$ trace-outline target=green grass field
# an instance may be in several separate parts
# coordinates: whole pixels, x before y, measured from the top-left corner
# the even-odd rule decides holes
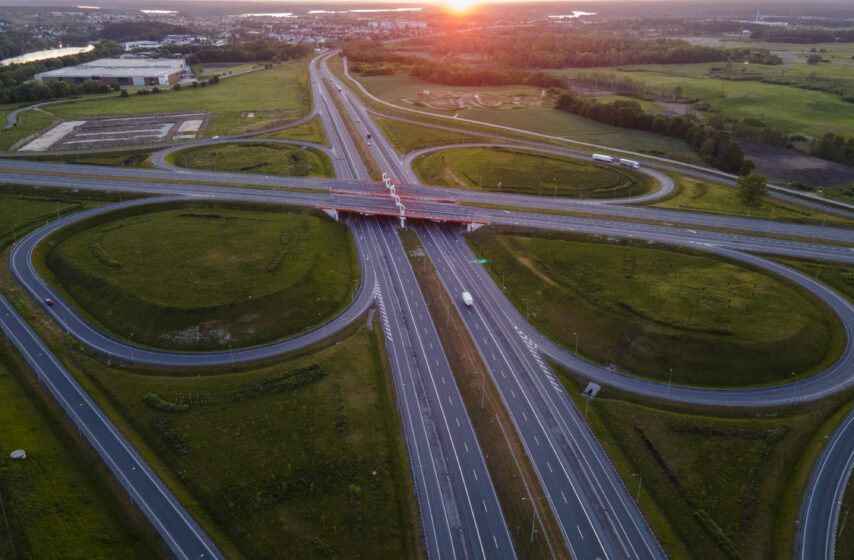
[[[759,412],[734,409],[671,405],[627,395],[605,388],[589,405],[588,422],[610,456],[633,498],[640,488],[640,505],[669,556],[675,560],[719,560],[792,557],[797,515],[802,491],[824,439],[849,410],[850,393],[792,409],[766,410]],[[560,368],[554,369],[580,408],[588,405],[580,395],[586,381]]]
[[[817,260],[811,260],[791,258],[785,258],[777,256],[767,256],[772,260],[779,262],[826,284],[854,303],[854,264],[830,263]]]
[[[455,187],[472,190],[578,198],[618,198],[643,194],[652,188],[652,182],[642,175],[627,169],[569,158],[515,149],[474,147],[470,148],[454,148],[426,154],[415,159],[413,167],[421,180],[427,184]]]
[[[396,559],[418,557],[417,523],[409,474],[393,393],[384,367],[377,329],[362,329],[337,344],[314,353],[239,373],[176,377],[111,370],[85,356],[75,356],[80,371],[121,414],[175,478],[189,491],[194,507],[201,507],[238,553],[229,557],[259,558],[290,557],[310,560],[334,558]],[[190,400],[190,409],[178,412],[156,408],[156,402]]]
[[[169,91],[156,95],[121,97],[97,100],[83,100],[49,106],[50,111],[65,120],[107,115],[138,114],[197,110],[204,109],[214,114],[205,131],[206,136],[218,135],[258,130],[300,118],[310,111],[310,94],[307,88],[308,77],[307,62],[303,60],[283,64],[270,69],[251,73],[226,79],[217,84],[198,89],[186,87],[179,91]],[[251,111],[256,115],[252,118],[245,116]]]
[[[491,271],[497,282],[505,284],[508,297],[522,311],[529,310],[531,322],[552,339],[573,350],[577,341],[580,354],[601,364],[613,364],[633,374],[665,381],[672,375],[673,383],[714,387],[760,385],[810,376],[831,364],[845,347],[845,336],[836,316],[810,295],[770,275],[712,257],[625,243],[608,243],[600,239],[562,234],[491,233],[489,227],[470,235],[469,242],[480,256],[491,260]]]
[[[11,559],[37,558],[47,560],[78,558],[110,560],[115,558],[144,559],[155,557],[155,552],[138,529],[133,528],[126,514],[89,462],[94,458],[75,447],[83,443],[71,441],[36,396],[21,380],[27,373],[21,372],[4,345],[0,352],[0,438],[0,557]],[[20,448],[26,451],[27,459],[23,461],[10,460],[9,453]]]
[[[431,127],[386,118],[374,117],[375,121],[399,154],[405,154],[420,149],[448,144],[485,142],[496,143],[497,140],[476,135],[439,129]]]
[[[142,149],[129,149],[120,151],[95,153],[90,153],[59,155],[37,155],[26,158],[32,161],[50,161],[55,162],[123,167],[142,168],[155,168],[147,159],[153,153],[152,150]]]
[[[258,344],[294,335],[331,318],[348,304],[358,286],[358,262],[350,232],[344,225],[316,216],[313,210],[282,207],[262,212],[249,207],[198,203],[186,205],[158,205],[100,216],[65,229],[39,248],[37,259],[40,270],[69,300],[98,324],[121,337],[152,346],[187,349],[218,349]]]
[[[558,136],[577,141],[604,145],[616,148],[670,156],[686,161],[697,163],[703,163],[687,143],[676,139],[641,131],[628,130],[610,126],[550,108],[523,107],[511,109],[483,108],[478,107],[459,110],[431,111],[437,114],[456,115],[466,118],[543,134]],[[351,74],[375,96],[400,106],[408,106],[400,101],[403,94],[410,95],[412,91],[435,88],[454,90],[458,89],[486,93],[495,89],[499,94],[503,89],[513,92],[521,86],[501,86],[497,88],[456,88],[427,83],[410,76],[381,76],[365,77]],[[441,124],[453,126],[455,122],[442,119]],[[419,110],[431,110],[424,107],[410,106]],[[329,66],[334,70],[337,64],[333,61]],[[466,123],[459,123],[460,128],[467,128]]]
[[[681,175],[671,174],[676,184],[675,195],[650,205],[655,207],[727,215],[731,215],[801,223],[833,225],[844,227],[852,227],[852,221],[831,213],[823,212],[813,208],[797,205],[767,197],[760,206],[749,208],[745,206],[739,196],[736,188],[711,182],[698,180]]]
[[[665,74],[654,71],[616,71],[611,68],[594,68],[585,70],[569,69],[561,70],[560,75],[569,76],[593,72],[600,73],[610,73],[646,83],[654,89],[665,95],[672,93],[678,87],[682,87],[682,97],[699,100],[722,112],[728,117],[738,119],[750,118],[757,119],[774,128],[790,134],[800,134],[813,137],[819,137],[828,132],[849,136],[854,124],[854,112],[851,104],[842,101],[838,95],[786,86],[749,81],[738,81],[689,77]]]
[[[179,166],[196,169],[204,169],[223,172],[237,172],[270,175],[295,176],[335,177],[331,161],[325,153],[314,149],[275,143],[265,143],[260,139],[257,143],[220,144],[183,150],[169,154],[169,161]]]
[[[56,120],[53,116],[44,112],[35,110],[30,110],[19,113],[16,126],[8,130],[0,130],[0,150],[7,151],[14,144],[30,135],[42,130]]]
[[[850,479],[842,503],[846,505],[840,508],[840,524],[838,537],[836,543],[836,558],[851,558],[854,554],[854,523],[848,523],[852,521],[850,513],[850,505],[854,499],[854,485]]]
[[[329,147],[329,144],[319,117],[315,117],[307,122],[297,126],[263,134],[256,136],[259,138],[273,138],[290,139],[316,143]]]

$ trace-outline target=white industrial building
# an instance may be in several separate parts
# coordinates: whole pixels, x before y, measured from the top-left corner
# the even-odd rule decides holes
[[[190,70],[183,59],[101,59],[71,67],[60,68],[34,75],[37,81],[45,83],[53,81],[59,81],[74,84],[80,84],[89,79],[107,84],[116,83],[122,86],[146,86],[167,85],[178,82],[182,76],[189,74]]]

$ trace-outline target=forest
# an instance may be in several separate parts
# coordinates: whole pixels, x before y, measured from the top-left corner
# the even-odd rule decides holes
[[[0,33],[0,59],[10,58],[34,51],[52,47],[53,45],[41,39],[36,38],[25,32],[15,31],[8,31]]]
[[[847,141],[844,137],[831,133],[827,133],[821,139],[817,139],[812,142],[810,146],[810,154],[828,160],[850,165],[854,165],[854,138],[848,138]]]

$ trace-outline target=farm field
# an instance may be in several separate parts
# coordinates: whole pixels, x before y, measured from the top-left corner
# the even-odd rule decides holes
[[[285,549],[289,556],[309,560],[335,558],[392,559],[417,557],[420,546],[408,466],[394,400],[378,337],[378,326],[370,330],[363,328],[338,343],[308,355],[237,372],[184,376],[110,369],[86,356],[77,356],[77,373],[89,379],[99,397],[120,413],[144,448],[182,489],[183,498],[205,513],[201,517],[230,558],[275,558]]]
[[[223,172],[237,172],[270,175],[293,176],[334,177],[334,171],[329,156],[318,150],[277,143],[266,143],[259,139],[258,143],[244,143],[220,144],[183,150],[169,154],[169,161],[182,167],[211,170]]]
[[[453,148],[422,155],[415,159],[413,167],[421,180],[427,184],[458,187],[468,190],[483,190],[497,192],[578,198],[618,198],[643,194],[651,189],[653,183],[644,176],[619,167],[522,150],[501,148],[472,147],[468,148]]]
[[[132,95],[126,98],[117,97],[106,99],[73,101],[50,106],[50,112],[65,120],[72,120],[96,116],[187,111],[194,111],[202,107],[214,115],[208,124],[205,135],[210,136],[258,130],[300,118],[309,112],[311,103],[307,83],[308,79],[307,62],[303,60],[278,65],[270,69],[233,77],[214,85],[197,88],[185,87],[178,91],[167,91],[154,95]]]
[[[284,207],[262,211],[250,206],[198,203],[192,204],[156,205],[112,213],[70,226],[39,247],[36,260],[43,275],[90,319],[118,336],[151,346],[189,350],[218,349],[258,344],[292,336],[326,320],[347,306],[358,286],[359,266],[349,229],[310,210]]]
[[[703,163],[687,143],[676,139],[641,131],[628,130],[606,125],[553,109],[551,103],[541,107],[521,106],[507,110],[477,107],[451,111],[433,110],[423,107],[411,106],[415,109],[425,110],[438,114],[452,115],[538,133],[562,137],[572,140],[609,146],[615,148],[655,154],[666,154],[682,160],[697,163]],[[430,84],[410,76],[373,76],[367,77],[351,74],[373,94],[382,99],[400,106],[408,106],[401,99],[415,91],[426,89],[436,89],[438,84]],[[490,91],[496,90],[495,96],[504,91],[506,95],[519,90],[519,86],[499,86],[495,88],[455,88],[448,86],[438,86],[452,90]],[[449,120],[445,124],[454,127],[454,122]],[[467,123],[461,122],[458,127],[465,128]]]
[[[849,412],[851,392],[794,408],[767,410],[759,414],[727,408],[700,408],[645,399],[605,388],[589,405],[587,412],[588,423],[610,456],[633,498],[639,496],[639,504],[669,556],[675,560],[709,559],[714,560],[791,557],[802,490],[826,437]],[[580,395],[586,381],[566,370],[555,366],[558,376],[579,407],[585,408],[588,404]]]
[[[529,310],[531,322],[553,340],[572,350],[577,343],[579,353],[597,363],[612,364],[629,373],[662,381],[672,380],[676,384],[718,387],[754,386],[803,378],[820,371],[835,361],[846,344],[839,320],[810,294],[757,270],[704,255],[663,248],[609,242],[596,238],[555,233],[524,233],[483,228],[467,238],[477,255],[490,260],[491,273],[519,310]]]
[[[672,94],[679,86],[683,98],[697,99],[724,113],[728,117],[740,119],[749,118],[757,119],[774,128],[790,134],[819,137],[829,132],[847,136],[854,127],[854,114],[849,103],[843,102],[838,95],[786,86],[749,81],[738,81],[670,75],[647,70],[642,67],[635,70],[628,67],[623,71],[610,68],[566,69],[557,72],[568,77],[588,73],[612,73],[617,76],[644,82],[664,95]]]

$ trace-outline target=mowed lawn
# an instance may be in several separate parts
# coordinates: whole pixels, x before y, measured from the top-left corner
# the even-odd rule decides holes
[[[167,208],[156,206],[133,212],[103,216],[72,226],[41,246],[38,259],[44,272],[80,309],[104,327],[122,337],[153,346],[189,349],[218,349],[263,343],[294,335],[334,316],[348,304],[358,286],[359,266],[352,238],[347,227],[305,209],[283,208],[267,212],[238,207],[200,204]]]
[[[673,369],[672,383],[715,387],[761,385],[809,376],[832,364],[844,348],[846,339],[836,316],[810,294],[762,272],[707,256],[555,233],[534,235],[506,233],[491,234],[488,228],[471,235],[468,240],[478,255],[491,261],[491,274],[506,286],[508,297],[523,313],[527,305],[532,323],[555,341],[574,350],[577,341],[580,354],[601,364],[613,364],[631,373],[667,382]]]
[[[14,559],[65,560],[71,558],[106,560],[121,558],[142,560],[154,557],[154,553],[145,536],[132,526],[117,501],[89,463],[89,455],[81,455],[55,421],[38,402],[38,398],[22,384],[19,377],[26,373],[13,371],[17,367],[4,345],[0,350],[0,482],[0,496],[3,506],[0,512],[0,557]],[[28,457],[22,461],[11,460],[8,455],[16,449],[24,449]]]
[[[420,149],[436,146],[461,143],[471,143],[486,142],[493,143],[500,142],[494,139],[467,133],[441,129],[393,119],[374,117],[375,121],[399,154],[405,154]],[[453,126],[452,122],[447,126]]]
[[[237,172],[270,175],[292,176],[335,177],[331,161],[326,154],[318,150],[284,144],[259,141],[255,143],[220,144],[187,149],[169,155],[169,161],[182,167],[212,170],[224,172]]]
[[[473,147],[448,149],[426,154],[415,159],[413,167],[422,181],[429,184],[497,192],[578,198],[618,198],[643,194],[651,188],[652,182],[642,175],[620,167],[523,150],[495,147]]]
[[[402,97],[417,94],[417,90],[436,89],[473,93],[478,92],[494,96],[507,95],[520,91],[520,86],[503,86],[476,88],[458,88],[429,83],[413,77],[404,75],[363,77],[357,74],[351,74],[375,96],[400,106],[445,115],[456,115],[460,117],[537,133],[561,137],[570,140],[608,146],[615,148],[654,154],[667,154],[683,160],[701,163],[701,159],[695,154],[690,145],[680,140],[647,132],[623,129],[603,124],[554,109],[549,107],[521,107],[510,109],[486,108],[479,107],[456,110],[434,110],[401,102]],[[449,121],[441,123],[466,128],[466,123]],[[530,93],[535,88],[523,88]]]
[[[307,62],[303,60],[286,63],[269,69],[223,79],[218,84],[197,88],[185,87],[180,91],[170,91],[142,96],[133,94],[126,98],[117,97],[99,100],[83,100],[53,105],[48,108],[52,113],[65,120],[70,120],[98,116],[205,110],[213,114],[205,132],[206,136],[235,133],[262,129],[276,124],[298,119],[308,113],[311,101],[307,86],[308,77]],[[250,112],[254,113],[254,118],[247,117]]]
[[[85,356],[79,356],[80,370],[98,386],[107,399],[124,416],[171,473],[190,494],[191,508],[202,508],[215,525],[217,535],[227,535],[223,550],[236,551],[245,559],[268,558],[393,560],[417,557],[420,542],[416,537],[417,519],[411,482],[393,393],[382,358],[378,328],[361,330],[340,342],[313,354],[238,373],[173,377],[112,370]],[[171,411],[156,405],[160,402],[192,402],[187,410]]]

